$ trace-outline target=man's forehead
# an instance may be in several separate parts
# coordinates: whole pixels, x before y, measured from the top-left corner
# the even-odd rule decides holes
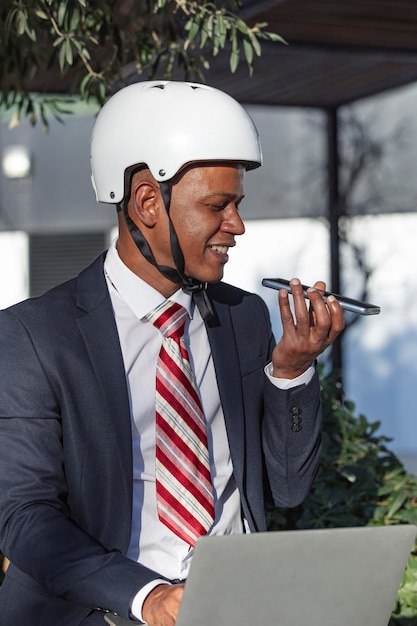
[[[242,171],[246,171],[246,167],[243,163],[236,161],[202,161],[200,162],[196,162],[190,163],[186,165],[180,170],[179,174],[183,175],[190,172],[195,172],[203,174],[209,174],[213,172],[217,172],[231,170]]]
[[[242,163],[228,162],[205,162],[203,163],[194,163],[180,172],[180,178],[186,178],[189,180],[197,180],[212,181],[222,179],[229,179],[231,180],[236,178],[243,179],[244,173],[246,170]]]

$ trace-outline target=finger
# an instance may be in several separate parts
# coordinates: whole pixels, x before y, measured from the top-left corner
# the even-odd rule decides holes
[[[301,335],[309,333],[310,321],[310,316],[304,294],[302,284],[298,278],[293,278],[290,282],[294,305],[294,311],[297,327]]]
[[[344,322],[343,311],[337,299],[332,295],[327,297],[325,302],[321,293],[314,288],[308,289],[308,297],[310,298],[312,310],[311,314],[315,330],[319,337],[326,339],[330,344],[344,328]]]
[[[313,286],[314,289],[316,289],[323,294],[325,292],[326,288],[326,283],[323,281],[316,281]]]
[[[328,297],[326,302],[329,312],[331,320],[331,328],[329,332],[329,337],[330,341],[334,341],[334,340],[340,333],[344,328],[345,325],[343,309],[337,299],[333,295]]]
[[[278,293],[278,301],[280,312],[281,321],[284,328],[294,327],[294,321],[289,301],[289,297],[288,293],[285,289],[281,289]]]
[[[319,337],[323,338],[327,338],[331,327],[331,314],[322,294],[322,289],[318,290],[315,286],[307,290],[307,295],[310,301],[311,308],[310,313],[311,323]]]
[[[316,290],[320,294],[323,298],[326,290],[326,284],[325,282],[320,280],[321,281],[316,281],[314,284],[311,288],[312,290]]]

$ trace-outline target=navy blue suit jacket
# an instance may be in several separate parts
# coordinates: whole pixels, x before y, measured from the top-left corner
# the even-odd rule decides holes
[[[81,624],[105,624],[97,609],[111,610],[127,618],[134,593],[158,574],[124,557],[130,540],[132,505],[132,460],[129,404],[123,361],[112,307],[103,273],[103,256],[77,277],[36,299],[28,300],[0,313],[0,548],[12,562],[0,591],[0,626],[75,626]],[[265,493],[270,493],[276,505],[292,507],[300,503],[307,494],[318,468],[320,447],[319,385],[316,374],[310,384],[286,392],[276,389],[265,376],[263,369],[270,357],[273,341],[267,309],[261,298],[221,283],[208,289],[216,314],[208,329],[236,479],[241,495],[243,513],[253,531],[265,531]],[[292,431],[292,407],[301,409],[302,429]]]

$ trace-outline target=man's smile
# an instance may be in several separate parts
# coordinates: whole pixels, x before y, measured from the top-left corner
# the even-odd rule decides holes
[[[210,245],[209,248],[214,251],[224,255],[226,255],[228,251],[229,247],[230,246],[222,245]]]

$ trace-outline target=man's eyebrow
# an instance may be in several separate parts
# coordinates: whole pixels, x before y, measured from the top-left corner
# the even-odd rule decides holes
[[[210,198],[214,196],[220,196],[224,198],[232,199],[236,198],[236,195],[232,193],[221,191],[211,191],[206,194],[205,198]],[[245,196],[244,194],[237,196],[238,200],[242,200]]]

